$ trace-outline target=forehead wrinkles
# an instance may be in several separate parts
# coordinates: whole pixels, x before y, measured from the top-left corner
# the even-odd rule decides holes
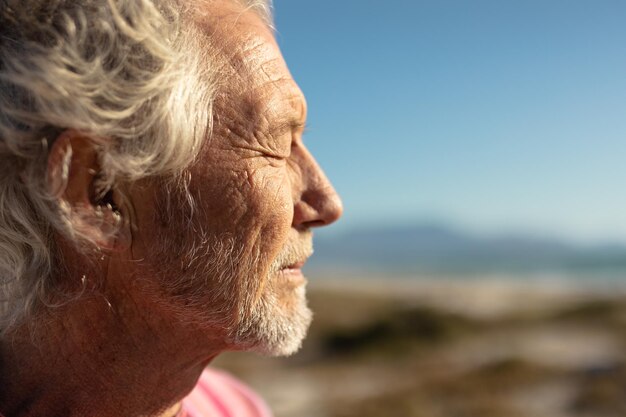
[[[272,135],[273,131],[283,130],[280,126],[289,124],[294,125],[303,124],[306,116],[306,105],[302,93],[292,78],[276,43],[272,32],[262,20],[253,13],[233,9],[231,2],[226,9],[203,22],[205,33],[220,65],[218,70],[219,78],[216,102],[216,128],[221,127],[251,140],[253,135],[263,133]]]
[[[282,129],[283,125],[303,124],[306,117],[306,103],[300,90],[292,78],[276,45],[261,36],[251,34],[242,41],[234,46],[225,58],[225,70],[227,74],[224,82],[220,89],[224,113],[236,118],[238,123],[245,125],[247,131],[270,131]],[[224,122],[232,121],[228,115]]]

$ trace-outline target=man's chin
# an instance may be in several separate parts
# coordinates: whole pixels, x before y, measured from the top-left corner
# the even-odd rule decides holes
[[[261,354],[274,357],[285,356],[289,356],[294,354],[300,350],[307,333],[309,327],[312,320],[312,313],[307,308],[308,316],[302,319],[297,325],[298,329],[294,326],[293,331],[280,340],[269,343],[265,343],[263,347],[259,351]]]
[[[267,297],[271,299],[262,299],[257,307],[250,323],[246,330],[240,328],[234,342],[238,349],[255,352],[269,356],[288,356],[297,352],[301,347],[312,320],[312,312],[307,306],[304,287],[296,289],[294,296],[297,298],[287,311],[281,308],[274,297]]]

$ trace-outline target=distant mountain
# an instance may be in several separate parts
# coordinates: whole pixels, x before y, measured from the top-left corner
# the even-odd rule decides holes
[[[506,234],[490,237],[478,236],[441,225],[428,224],[410,227],[364,228],[333,237],[323,236],[316,240],[316,252],[310,263],[310,269],[340,269],[378,271],[390,273],[447,273],[516,272],[532,272],[553,271],[589,273],[624,273],[626,279],[626,246],[614,245],[604,245],[593,247],[583,247],[564,241],[521,234]]]

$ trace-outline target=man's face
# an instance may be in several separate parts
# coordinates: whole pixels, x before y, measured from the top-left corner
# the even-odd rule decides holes
[[[341,203],[335,191],[303,143],[302,137],[306,115],[306,104],[302,93],[290,75],[272,34],[257,15],[228,0],[211,2],[210,8],[199,20],[199,25],[209,33],[214,54],[223,65],[217,70],[220,83],[214,107],[213,133],[203,148],[197,161],[187,171],[187,183],[192,202],[178,188],[157,191],[157,214],[141,216],[141,212],[152,213],[155,208],[137,205],[139,238],[135,248],[159,276],[175,310],[185,318],[210,327],[212,332],[221,325],[230,348],[259,350],[271,354],[289,354],[298,348],[311,320],[304,293],[305,281],[300,269],[312,252],[311,228],[332,223],[341,215]]]

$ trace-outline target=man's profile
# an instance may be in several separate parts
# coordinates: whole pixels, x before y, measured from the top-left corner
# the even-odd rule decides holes
[[[221,351],[246,350],[272,355],[289,355],[299,348],[312,318],[305,299],[305,280],[301,268],[312,253],[312,228],[332,224],[343,212],[339,197],[301,140],[307,113],[304,96],[290,75],[271,31],[271,5],[263,1],[215,0],[0,0],[0,417],[47,416],[149,416],[270,415],[260,399],[229,375],[203,370]]]

